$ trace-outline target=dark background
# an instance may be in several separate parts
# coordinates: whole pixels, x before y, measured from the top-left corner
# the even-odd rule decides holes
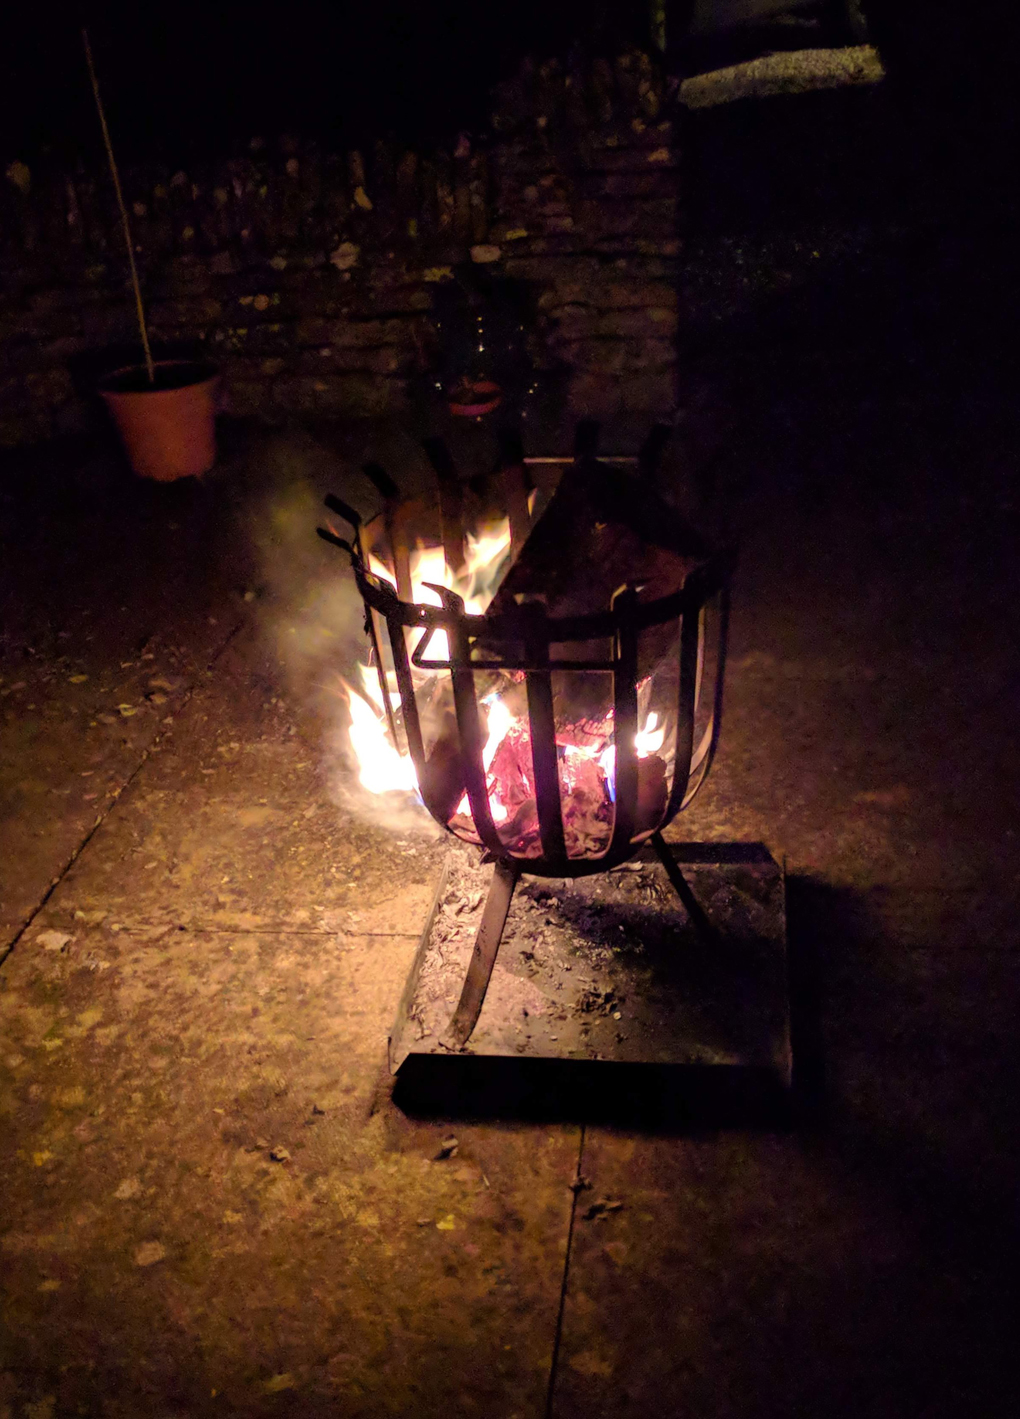
[[[496,80],[516,69],[524,53],[564,53],[575,36],[612,46],[647,29],[645,4],[584,3],[580,0],[416,0],[378,0],[355,4],[345,0],[291,0],[287,3],[181,0],[169,7],[114,2],[103,4],[7,6],[0,22],[0,154],[28,156],[48,146],[72,153],[93,142],[95,120],[80,40],[81,23],[87,23],[116,145],[127,156],[186,156],[190,151],[222,153],[225,145],[290,130],[348,142],[387,134],[416,139],[436,138],[485,121],[487,94]]]
[[[88,25],[115,143],[124,160],[150,158],[181,162],[245,147],[251,138],[292,132],[335,145],[356,145],[378,136],[420,144],[449,141],[459,130],[484,128],[492,84],[516,71],[524,55],[566,55],[573,46],[616,54],[626,42],[649,43],[649,0],[285,0],[203,0],[179,0],[171,6],[142,5],[124,0],[42,0],[0,7],[0,159],[95,156],[99,137],[81,46],[80,27]],[[901,103],[961,156],[986,168],[986,143],[1003,155],[1016,130],[1017,7],[975,0],[862,0],[871,29]],[[668,0],[670,64],[684,72],[683,29],[694,0]]]

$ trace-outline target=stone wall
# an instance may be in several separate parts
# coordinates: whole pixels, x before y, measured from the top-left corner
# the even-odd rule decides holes
[[[294,413],[377,414],[401,409],[429,362],[430,318],[437,287],[471,265],[524,284],[533,314],[528,340],[540,380],[557,375],[573,412],[668,411],[674,402],[678,188],[678,157],[659,75],[648,56],[633,51],[614,62],[529,67],[497,92],[491,132],[483,139],[461,138],[453,152],[417,154],[378,144],[371,153],[328,154],[310,143],[285,139],[191,172],[138,167],[123,174],[152,334],[161,345],[202,345],[223,367],[228,409],[238,414],[280,419]],[[97,416],[87,394],[100,359],[137,337],[120,225],[105,171],[34,171],[14,160],[0,179],[0,442],[10,444],[80,429]]]

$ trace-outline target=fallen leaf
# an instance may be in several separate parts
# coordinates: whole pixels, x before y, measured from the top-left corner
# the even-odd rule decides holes
[[[436,1226],[438,1230],[451,1231],[455,1229],[457,1224],[453,1214],[448,1214],[436,1221]]]
[[[292,1374],[288,1372],[276,1375],[265,1382],[264,1388],[267,1393],[276,1393],[290,1389],[296,1388],[296,1382]]]
[[[114,1192],[113,1196],[119,1200],[127,1200],[138,1195],[141,1189],[140,1180],[135,1177],[123,1180]]]
[[[135,1264],[140,1267],[147,1267],[164,1259],[166,1255],[166,1247],[158,1241],[152,1241],[141,1244],[135,1251],[134,1256]]]
[[[283,1162],[290,1161],[291,1157],[288,1149],[283,1146],[277,1145],[270,1150],[270,1159],[277,1162]]]
[[[54,930],[45,930],[37,934],[35,941],[45,949],[49,951],[61,951],[73,939],[69,934]]]
[[[442,1161],[450,1158],[456,1155],[459,1149],[459,1142],[457,1138],[453,1136],[449,1136],[441,1142],[439,1150],[434,1156],[433,1161]]]

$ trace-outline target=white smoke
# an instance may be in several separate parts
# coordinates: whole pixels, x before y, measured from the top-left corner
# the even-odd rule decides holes
[[[351,531],[322,506],[326,492],[334,492],[367,518],[377,512],[380,499],[355,462],[334,452],[307,433],[288,430],[259,443],[257,474],[262,493],[252,499],[247,528],[259,569],[259,615],[263,634],[283,672],[290,697],[319,720],[326,785],[333,801],[345,811],[401,835],[442,834],[415,795],[404,793],[373,795],[359,785],[349,744],[350,712],[342,683],[359,684],[357,665],[368,657],[363,608],[346,555],[316,536],[316,526],[333,524],[342,537]],[[390,455],[414,466],[417,452],[412,446],[390,449]]]

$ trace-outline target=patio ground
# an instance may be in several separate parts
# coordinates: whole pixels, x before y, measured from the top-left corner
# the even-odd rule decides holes
[[[1017,966],[1016,437],[1009,243],[986,224],[943,226],[928,207],[862,197],[866,164],[839,166],[857,139],[832,136],[850,111],[879,146],[888,116],[815,95],[832,128],[811,140],[829,185],[780,202],[801,158],[752,174],[761,126],[746,125],[725,193],[688,232],[686,401],[670,477],[729,514],[742,538],[722,753],[707,788],[673,833],[706,840],[762,840],[788,867],[798,1108],[791,1126],[643,1131],[587,1123],[410,1118],[392,1101],[385,1042],[436,878],[438,841],[425,822],[368,822],[345,805],[329,740],[331,643],[317,631],[339,584],[339,559],[313,537],[320,490],[350,491],[362,451],[394,466],[412,439],[396,426],[332,430],[328,455],[308,430],[227,429],[223,466],[199,487],[134,483],[106,443],[9,456],[0,485],[2,529],[0,1068],[3,1293],[0,1405],[2,1419],[216,1415],[641,1416],[983,1419],[1014,1413]],[[701,172],[737,144],[738,116],[703,117]],[[578,1169],[622,1209],[585,1222],[569,1186]],[[435,1159],[452,1127],[457,1154]],[[793,132],[782,107],[771,136]]]

